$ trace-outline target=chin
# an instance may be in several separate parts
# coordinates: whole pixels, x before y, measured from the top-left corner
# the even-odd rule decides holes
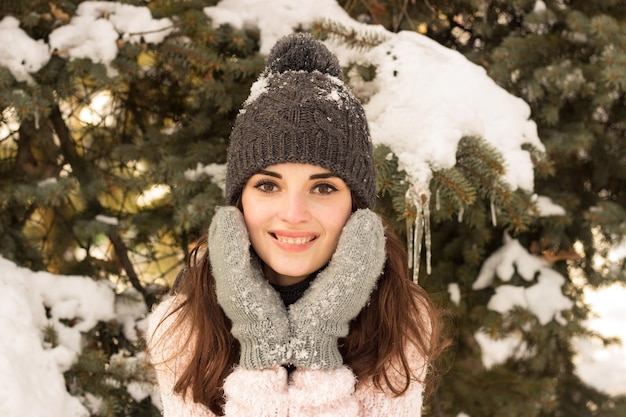
[[[268,265],[272,271],[272,273],[279,277],[282,282],[287,285],[294,284],[303,280],[310,276],[319,270],[316,268],[300,268],[278,267],[274,268],[272,265]]]
[[[305,278],[309,276],[315,272],[315,270],[308,270],[310,269],[302,270],[283,269],[279,269],[274,271],[277,273],[277,274],[287,278],[291,278],[296,279],[301,278]]]

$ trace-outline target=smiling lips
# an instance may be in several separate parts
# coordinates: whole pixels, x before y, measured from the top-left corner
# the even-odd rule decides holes
[[[312,242],[316,240],[318,236],[315,234],[309,234],[303,235],[300,233],[295,234],[292,232],[270,232],[270,234],[274,239],[279,247],[285,250],[290,251],[301,251],[306,249],[312,245]]]

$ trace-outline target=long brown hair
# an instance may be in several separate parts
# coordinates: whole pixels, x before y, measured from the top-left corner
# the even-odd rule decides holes
[[[406,391],[412,381],[424,382],[424,369],[412,369],[404,347],[411,343],[423,359],[425,366],[430,365],[445,346],[441,338],[441,326],[437,311],[424,290],[410,280],[406,252],[403,245],[391,227],[386,227],[386,244],[387,258],[383,273],[369,303],[351,324],[348,336],[340,340],[339,345],[345,364],[352,369],[359,382],[370,379],[378,389],[387,389],[397,396]],[[192,250],[185,269],[171,290],[183,300],[170,315],[176,313],[176,320],[173,325],[177,329],[186,329],[187,345],[193,347],[190,359],[174,386],[174,391],[181,396],[190,395],[193,401],[206,405],[215,415],[223,415],[223,381],[232,371],[239,358],[239,344],[230,332],[231,323],[217,303],[213,277],[207,255],[207,236],[203,235]],[[390,377],[390,363],[394,363],[394,375],[399,372],[402,378]]]

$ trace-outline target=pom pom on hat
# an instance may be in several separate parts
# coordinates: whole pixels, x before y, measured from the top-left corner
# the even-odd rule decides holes
[[[312,35],[303,33],[297,33],[295,34],[281,38],[273,47],[268,57],[266,71],[277,73],[283,73],[287,71],[302,71],[311,72],[316,71],[336,77],[342,80],[343,76],[339,62],[336,56],[329,51],[324,45],[315,39]]]
[[[362,106],[343,82],[341,68],[337,59],[324,45],[309,34],[297,33],[281,38],[270,51],[266,68],[252,88],[251,94],[237,118],[231,134],[228,155],[226,181],[226,198],[228,204],[235,204],[247,180],[258,171],[271,165],[290,162],[316,165],[325,168],[341,178],[347,183],[354,195],[364,207],[373,208],[376,200],[374,159],[368,125]]]

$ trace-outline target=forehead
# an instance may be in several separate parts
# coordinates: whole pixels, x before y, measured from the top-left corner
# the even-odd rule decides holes
[[[325,175],[339,177],[326,168],[316,165],[300,163],[287,163],[281,163],[268,166],[260,170],[257,174],[279,174],[287,178],[296,176]]]

